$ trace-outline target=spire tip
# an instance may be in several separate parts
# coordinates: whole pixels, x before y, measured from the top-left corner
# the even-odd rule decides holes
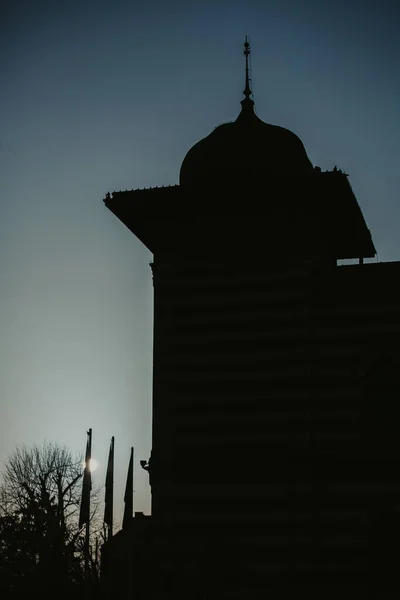
[[[242,110],[250,111],[253,112],[254,101],[249,97],[253,94],[250,87],[249,66],[250,44],[248,40],[248,35],[245,36],[244,51],[245,59],[246,63],[245,72],[245,88],[243,92],[245,98],[241,102],[242,106]]]

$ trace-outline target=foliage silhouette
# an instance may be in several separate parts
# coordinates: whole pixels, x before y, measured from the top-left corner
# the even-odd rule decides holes
[[[82,473],[82,458],[73,456],[67,448],[51,443],[46,443],[41,447],[35,445],[30,448],[18,447],[6,463],[0,488],[0,577],[2,594],[9,598],[24,593],[39,593],[42,597],[58,595],[66,596],[87,586],[87,574],[83,568],[84,531],[79,528],[79,508],[81,499]],[[95,491],[92,499],[91,522],[91,539],[90,582],[97,582],[99,573],[99,539],[101,535],[98,500]]]

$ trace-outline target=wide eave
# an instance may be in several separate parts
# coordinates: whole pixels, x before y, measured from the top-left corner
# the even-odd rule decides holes
[[[231,190],[228,186],[211,189],[192,190],[178,185],[156,188],[140,189],[114,192],[103,200],[106,206],[151,252],[172,247],[183,249],[211,246],[234,250],[232,245],[264,249],[269,252],[276,252],[278,248],[299,252],[305,249],[307,253],[319,251],[318,244],[328,245],[330,254],[337,259],[363,258],[374,257],[376,252],[369,230],[346,175],[335,171],[318,173],[314,171],[309,177],[270,178],[262,188],[253,189],[245,188]]]

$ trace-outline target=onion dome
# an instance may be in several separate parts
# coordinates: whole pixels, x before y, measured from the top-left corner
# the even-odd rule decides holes
[[[259,182],[273,176],[307,175],[314,170],[301,141],[294,133],[285,128],[265,123],[254,113],[254,102],[251,97],[248,61],[249,45],[246,38],[244,54],[246,58],[246,73],[244,98],[241,102],[242,108],[235,122],[225,123],[217,127],[206,137],[195,144],[184,157],[180,172],[180,185],[185,187],[230,186],[244,183]]]

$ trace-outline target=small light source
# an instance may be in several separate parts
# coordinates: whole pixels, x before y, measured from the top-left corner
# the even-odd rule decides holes
[[[95,458],[94,460],[92,457],[89,462],[89,468],[91,472],[95,471],[96,470],[98,466],[98,463]],[[82,468],[85,469],[86,464],[84,460],[82,463]]]

